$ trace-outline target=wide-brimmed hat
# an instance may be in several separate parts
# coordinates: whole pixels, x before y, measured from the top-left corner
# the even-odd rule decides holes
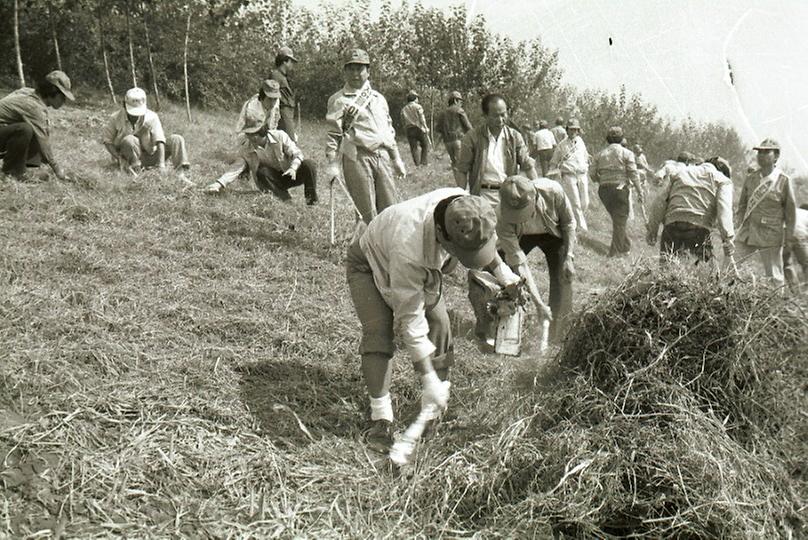
[[[494,208],[480,196],[470,195],[465,195],[457,198],[448,204],[445,215],[446,232],[449,241],[452,245],[451,254],[457,257],[465,267],[475,269],[482,268],[490,264],[496,258],[496,214]]]
[[[581,129],[580,125],[578,121],[579,120],[572,118],[574,119],[570,119],[567,123],[566,129]]]
[[[764,150],[776,150],[780,151],[781,149],[779,143],[773,139],[769,138],[765,138],[759,145],[752,148],[757,151]]]
[[[294,56],[291,48],[286,46],[279,48],[277,55],[291,60],[294,62],[298,62],[298,61]]]
[[[142,88],[134,87],[128,90],[125,95],[125,108],[128,114],[135,116],[143,116],[147,111],[147,98],[146,93]]]
[[[278,82],[274,80],[270,79],[265,79],[261,85],[261,89],[266,97],[273,98],[281,98],[280,90],[280,86]]]
[[[45,76],[46,81],[56,86],[65,97],[70,101],[74,101],[75,99],[71,91],[71,82],[68,76],[63,71],[55,70]]]
[[[250,134],[258,132],[264,127],[266,120],[266,116],[263,111],[256,108],[248,107],[245,112],[244,125],[240,132],[246,134]]]
[[[514,224],[522,223],[532,217],[535,210],[535,201],[536,191],[535,187],[529,179],[523,176],[516,175],[507,178],[502,184],[500,188],[500,219],[507,223]]]
[[[353,49],[348,51],[345,57],[344,65],[355,64],[370,65],[370,61],[368,53],[364,50],[360,49]]]

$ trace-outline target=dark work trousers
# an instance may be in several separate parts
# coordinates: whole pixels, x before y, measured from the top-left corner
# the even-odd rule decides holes
[[[445,147],[448,154],[452,165],[453,167],[459,158],[460,152],[462,145],[462,140],[454,140],[452,141],[445,141]]]
[[[572,309],[573,289],[572,282],[566,279],[562,274],[564,257],[563,250],[563,239],[550,234],[533,234],[522,236],[519,240],[520,247],[527,256],[536,246],[543,251],[547,263],[549,276],[549,295],[548,301],[553,317],[550,328],[550,338],[556,340],[563,336]],[[493,337],[493,320],[485,307],[485,303],[490,297],[486,290],[473,279],[469,278],[469,296],[476,318],[475,333],[479,338]],[[500,252],[500,256],[504,258],[504,254]]]
[[[426,132],[419,128],[411,125],[406,128],[406,133],[412,156],[414,163],[416,166],[429,164],[428,163],[429,141]]]
[[[547,177],[550,168],[550,164],[554,151],[553,147],[548,149],[542,149],[537,151],[538,157],[538,162],[539,162],[543,177]]]
[[[629,254],[631,247],[631,241],[627,234],[627,224],[629,213],[629,189],[625,187],[619,190],[617,185],[600,185],[598,192],[599,196],[604,206],[610,215],[613,225],[612,237],[609,255],[611,257]]]
[[[277,170],[265,165],[260,165],[256,173],[256,185],[262,191],[269,191],[283,201],[288,201],[292,198],[288,191],[289,188],[302,185],[304,186],[304,193],[307,204],[312,204],[316,203],[318,199],[316,190],[317,178],[317,164],[312,160],[305,158],[298,169],[295,181],[283,175],[284,171]]]
[[[664,226],[661,236],[660,247],[661,261],[664,262],[673,256],[680,256],[684,253],[689,253],[695,256],[698,261],[707,262],[713,257],[711,235],[709,229],[678,220]]]
[[[15,176],[22,176],[26,170],[26,164],[37,165],[41,162],[39,145],[31,126],[24,122],[0,126],[0,155],[3,155],[3,162],[2,171],[7,174]]]
[[[295,128],[295,107],[280,106],[279,110],[280,112],[280,116],[278,124],[278,129],[283,130],[293,141],[297,142],[297,134]]]

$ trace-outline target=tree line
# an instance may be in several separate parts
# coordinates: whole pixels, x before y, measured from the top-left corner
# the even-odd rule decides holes
[[[406,1],[395,7],[387,0],[371,5],[371,0],[348,0],[337,5],[323,1],[315,10],[295,6],[289,0],[16,0],[0,3],[0,19],[6,27],[0,35],[0,76],[10,86],[28,83],[58,67],[69,73],[76,87],[105,89],[113,100],[135,84],[148,90],[152,106],[159,109],[159,99],[183,100],[201,107],[236,109],[270,73],[278,46],[289,45],[300,61],[290,78],[298,94],[303,115],[322,119],[328,96],[342,86],[342,60],[345,49],[361,47],[371,55],[371,82],[388,98],[394,122],[410,88],[417,89],[429,119],[441,112],[449,92],[456,89],[466,95],[466,108],[473,122],[479,120],[479,97],[492,90],[506,95],[514,122],[533,126],[535,120],[576,117],[582,123],[584,140],[592,152],[603,146],[607,127],[621,124],[631,141],[641,143],[653,164],[676,156],[682,149],[706,156],[720,153],[736,168],[745,168],[743,143],[734,129],[720,123],[667,118],[639,95],[629,95],[625,88],[582,92],[564,83],[557,51],[545,46],[539,37],[521,42],[490,31],[483,16],[470,17],[463,4],[445,11]]]

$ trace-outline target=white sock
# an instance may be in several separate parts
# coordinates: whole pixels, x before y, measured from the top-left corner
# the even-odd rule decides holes
[[[381,419],[393,422],[394,420],[391,397],[389,393],[379,398],[370,397],[371,416],[371,420],[379,420]]]

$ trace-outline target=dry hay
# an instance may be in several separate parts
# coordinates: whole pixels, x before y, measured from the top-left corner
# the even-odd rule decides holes
[[[499,433],[445,457],[432,481],[424,479],[417,498],[432,502],[432,509],[454,529],[484,529],[487,534],[509,536],[725,538],[734,537],[789,538],[804,535],[806,487],[801,475],[806,460],[806,355],[808,336],[805,313],[769,290],[712,276],[686,277],[674,270],[663,273],[639,270],[578,315],[554,364],[530,392],[512,398],[520,413],[516,421],[505,403],[498,421],[509,416]]]

